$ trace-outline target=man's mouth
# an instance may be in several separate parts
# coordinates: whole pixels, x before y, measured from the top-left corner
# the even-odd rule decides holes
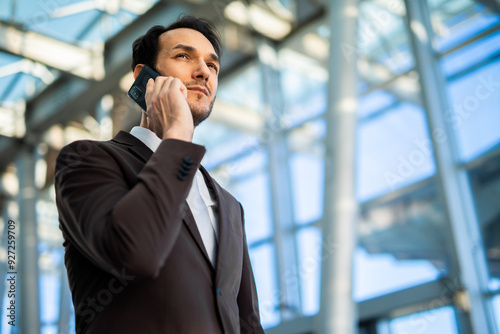
[[[198,92],[203,94],[207,96],[208,97],[209,95],[208,90],[205,88],[201,86],[188,86],[187,89],[194,92]]]

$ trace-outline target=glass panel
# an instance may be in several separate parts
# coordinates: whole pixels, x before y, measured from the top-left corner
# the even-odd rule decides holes
[[[428,177],[435,173],[435,164],[433,156],[431,141],[428,135],[426,121],[422,108],[409,103],[400,103],[400,104],[360,124],[358,128],[357,177],[357,196],[360,202],[408,185]]]
[[[390,322],[390,326],[391,334],[418,334],[422,333],[431,334],[454,334],[458,333],[455,313],[453,307],[442,307],[442,308],[431,310],[393,319]]]
[[[435,37],[435,47],[438,52],[444,52],[454,47],[476,35],[500,23],[500,16],[494,14],[483,5],[470,0],[428,0],[429,6],[431,13],[431,21],[434,29]]]
[[[392,94],[386,91],[377,89],[365,95],[361,96],[358,102],[358,115],[360,119],[364,118],[384,109],[388,108],[397,102],[397,98]]]
[[[275,256],[275,250],[274,245],[270,243],[266,243],[266,244],[250,249],[250,255],[255,278],[256,282],[258,295],[261,321],[263,327],[266,328],[272,327],[276,325],[280,322],[280,316],[278,308],[279,300],[279,293],[277,285],[277,280]]]
[[[18,101],[21,99],[25,99],[28,95],[28,91],[29,83],[32,82],[33,78],[32,76],[21,73],[17,73],[12,76],[5,77],[5,82],[9,82],[5,90],[2,98],[3,102],[9,101],[13,102]],[[4,82],[4,80],[1,81]]]
[[[464,161],[468,161],[491,148],[500,141],[500,131],[498,131],[498,124],[500,124],[500,110],[498,107],[500,104],[500,59],[489,65],[474,71],[449,83],[448,87],[449,93],[453,107],[453,111],[445,115],[446,120],[457,132],[460,158]]]
[[[327,98],[326,83],[328,74],[325,68],[317,60],[288,48],[285,48],[280,51],[281,69],[281,84],[283,91],[286,113],[283,117],[282,121],[282,125],[289,127],[297,125],[313,117],[321,114],[326,111],[327,103]],[[313,33],[309,33],[303,38],[307,53],[308,42],[312,37],[318,43],[327,43],[327,39],[322,39]]]
[[[260,144],[258,136],[245,133],[241,131],[235,130],[225,125],[208,120],[197,127],[194,135],[193,142],[207,147],[207,151],[203,159],[202,164],[209,170],[217,167],[221,164],[243,153],[251,154],[255,151],[260,149]]]
[[[294,213],[296,224],[303,224],[316,221],[321,218],[323,211],[324,181],[324,162],[323,158],[307,153],[295,153],[290,158],[290,164],[292,179],[294,206]]]
[[[414,66],[406,26],[404,19],[405,11],[404,1],[398,0],[396,1],[364,1],[360,3],[360,17],[357,42],[355,47],[344,46],[346,56],[353,53],[358,54],[359,58],[358,66],[361,79],[372,85],[377,85],[387,81],[399,74],[405,73]]]
[[[307,316],[315,315],[319,310],[320,285],[322,256],[322,250],[321,229],[314,227],[301,228],[297,233],[298,250],[299,258],[298,260],[299,264],[298,272],[300,280],[301,287],[302,309],[302,313]]]
[[[391,254],[369,254],[365,249],[360,247],[356,251],[354,258],[355,268],[354,274],[355,278],[354,283],[354,299],[359,302],[425,283],[436,280],[440,275],[439,271],[433,266],[431,262],[424,260],[400,260]]]
[[[36,205],[37,218],[38,250],[39,255],[38,260],[39,271],[40,275],[38,280],[39,288],[40,318],[43,333],[52,333],[58,328],[53,326],[59,319],[60,307],[61,277],[61,270],[66,270],[63,264],[64,250],[61,246],[63,241],[61,233],[59,229],[58,213],[55,205],[51,201],[39,199]],[[41,198],[48,198],[53,196],[53,188],[49,187],[42,191],[40,195]]]
[[[62,41],[71,44],[76,44],[78,41],[82,41],[81,37],[92,25],[96,24],[102,30],[100,19],[103,15],[99,10],[93,9],[82,11],[76,14],[61,14],[61,16],[56,18],[52,17],[55,8],[48,8],[46,12],[40,11],[25,19],[25,21],[29,28],[39,33]],[[89,41],[87,42],[103,42],[104,40],[100,39]]]
[[[153,0],[136,1],[137,3],[130,2],[126,4],[115,2],[107,2],[101,4],[97,1],[66,0],[62,1],[43,1],[26,0],[22,1],[16,1],[16,14],[15,21],[21,23],[29,29],[37,32],[72,44],[78,41],[93,42],[101,42],[107,40],[121,30],[146,9],[152,6],[157,1]]]
[[[13,1],[0,1],[0,19],[4,20],[5,21],[9,21],[11,17],[12,11],[12,7]]]
[[[496,295],[492,300],[494,311],[495,319],[497,323],[497,328],[500,328],[500,295]]]
[[[215,180],[220,176],[227,182],[226,189],[242,204],[245,215],[245,225],[248,244],[270,237],[272,232],[271,215],[272,217],[269,177],[268,172],[264,168],[267,164],[267,156],[265,150],[260,150],[251,155],[246,156],[232,163],[232,167],[228,167],[227,171],[223,173],[219,171],[214,173]]]
[[[469,174],[473,192],[478,220],[481,228],[490,276],[490,282],[489,286],[492,291],[500,290],[500,208],[498,204],[500,201],[500,157],[497,156],[486,161],[478,167],[471,170]]]
[[[296,224],[304,224],[316,221],[320,219],[323,213],[324,181],[324,164],[323,141],[319,140],[324,136],[326,129],[326,124],[324,120],[318,120],[316,121],[307,123],[292,132],[289,137],[289,143],[291,151],[289,158],[289,163],[291,176],[294,216]]]
[[[59,314],[60,290],[60,275],[56,272],[54,273],[43,273],[39,276],[40,306],[40,320],[42,325],[56,323],[59,318]]]
[[[378,203],[370,203],[363,206],[359,227],[359,247],[355,254],[354,275],[354,299],[360,301],[372,298],[406,288],[435,280],[446,273],[448,261],[447,249],[448,233],[444,226],[445,216],[437,198],[435,186],[432,182],[423,182],[417,189],[405,194],[401,194],[395,199],[377,200]]]
[[[260,113],[264,110],[263,105],[262,88],[262,78],[260,69],[254,64],[252,64],[236,75],[232,78],[224,80],[218,88],[217,95],[217,99],[236,106],[240,106],[251,110]]]
[[[488,59],[497,58],[500,54],[500,32],[497,32],[466,46],[443,57],[440,62],[445,76],[450,77],[463,71]]]

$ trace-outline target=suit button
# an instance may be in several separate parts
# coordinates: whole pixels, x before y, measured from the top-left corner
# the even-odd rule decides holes
[[[216,287],[216,294],[220,296],[222,294],[220,288],[218,287]]]
[[[180,172],[179,172],[177,176],[178,179],[181,180],[181,181],[186,179],[187,175]]]
[[[185,157],[183,160],[183,164],[188,165],[186,166],[191,166],[193,162],[193,159],[190,157]]]
[[[182,169],[181,167],[180,172],[186,175],[189,174],[190,168],[191,167],[182,166]]]

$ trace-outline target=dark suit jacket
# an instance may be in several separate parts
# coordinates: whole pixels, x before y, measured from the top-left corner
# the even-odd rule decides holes
[[[56,199],[65,250],[65,260],[75,311],[77,333],[148,333],[169,334],[264,333],[260,324],[257,297],[244,230],[243,211],[241,205],[200,167],[211,191],[215,193],[218,205],[219,231],[217,266],[214,270],[210,262],[191,212],[185,200],[189,191],[195,173],[205,152],[202,146],[177,140],[163,140],[155,154],[138,139],[126,132],[120,132],[114,139],[105,142],[91,141],[77,141],[63,148],[57,159],[55,179]]]

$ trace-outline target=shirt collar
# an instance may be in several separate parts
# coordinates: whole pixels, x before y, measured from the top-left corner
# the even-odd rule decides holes
[[[159,138],[157,136],[154,132],[146,128],[139,126],[134,126],[130,132],[130,134],[134,136],[142,142],[149,148],[154,152],[156,151],[162,140]]]

